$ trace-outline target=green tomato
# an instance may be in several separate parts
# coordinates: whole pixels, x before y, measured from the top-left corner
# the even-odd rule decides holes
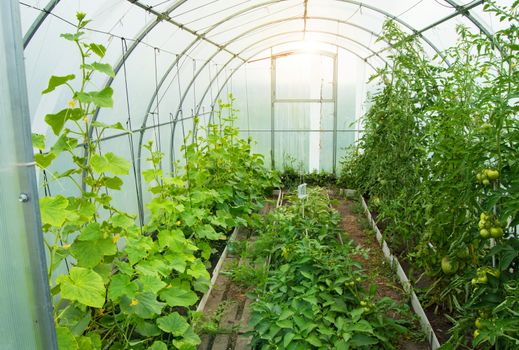
[[[442,271],[446,274],[452,274],[456,272],[458,268],[458,263],[454,261],[452,263],[448,256],[446,256],[442,258],[441,265]]]
[[[479,336],[480,332],[477,328],[474,332],[474,338],[477,338]]]
[[[480,230],[480,236],[485,239],[490,237],[490,231],[484,228]]]
[[[492,170],[488,169],[486,174],[489,180],[497,180],[499,177],[499,171],[495,170]]]
[[[479,276],[477,280],[478,283],[485,284],[488,282],[488,277],[487,279],[486,273],[485,275]]]
[[[475,325],[477,329],[482,329],[481,318],[478,317],[475,321]]]
[[[486,178],[482,180],[482,184],[485,186],[486,186],[490,185],[490,181]]]
[[[490,230],[490,236],[494,238],[499,238],[503,236],[503,229],[500,227],[491,227]]]
[[[462,245],[458,251],[457,255],[458,257],[463,259],[469,257],[470,253],[469,248],[465,245]]]

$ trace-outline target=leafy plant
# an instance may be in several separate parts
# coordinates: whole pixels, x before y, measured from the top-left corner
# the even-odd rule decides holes
[[[371,97],[372,105],[364,119],[366,130],[357,149],[352,150],[343,163],[342,181],[358,188],[376,209],[385,228],[384,235],[402,256],[430,277],[432,282],[422,295],[426,303],[449,313],[454,324],[452,337],[445,347],[515,348],[516,329],[499,320],[518,320],[517,315],[499,307],[503,302],[513,300],[514,291],[509,282],[517,279],[517,226],[519,222],[517,148],[519,144],[517,112],[518,71],[517,66],[517,2],[507,7],[500,7],[491,1],[483,7],[503,23],[503,29],[488,37],[481,33],[474,34],[462,26],[457,28],[458,42],[455,46],[444,51],[441,58],[428,59],[414,37],[407,36],[391,22],[386,23],[384,38],[393,44],[391,65],[380,70],[373,78],[380,78],[380,89]],[[487,327],[474,335],[474,324],[482,308],[490,315],[494,311],[495,322],[478,321]]]
[[[271,257],[270,272],[264,284],[259,286],[254,293],[251,322],[254,347],[266,349],[332,348],[336,349],[359,348],[394,348],[399,335],[407,334],[409,322],[404,315],[407,309],[388,298],[375,300],[374,295],[377,288],[373,287],[366,293],[360,284],[367,279],[362,272],[360,264],[351,259],[356,252],[350,242],[340,245],[337,234],[342,234],[338,228],[340,217],[329,205],[330,201],[324,191],[310,189],[308,198],[304,202],[291,195],[288,199],[290,205],[283,207],[268,215],[267,223],[256,244],[256,255]],[[389,310],[400,317],[392,318],[388,316]]]
[[[44,95],[64,86],[72,93],[68,107],[54,114],[49,114],[44,118],[58,139],[47,149],[44,135],[33,135],[34,146],[42,152],[34,156],[39,167],[49,172],[55,159],[65,154],[72,160],[70,168],[60,173],[53,172],[49,180],[70,181],[77,189],[77,195],[42,197],[40,203],[45,243],[49,254],[49,279],[53,281],[54,315],[60,349],[194,349],[201,342],[194,329],[200,316],[192,310],[209,285],[210,276],[207,270],[214,240],[225,240],[227,232],[234,226],[248,224],[248,219],[261,204],[264,194],[275,185],[276,177],[264,169],[261,156],[251,153],[249,143],[237,138],[237,131],[232,125],[233,116],[223,120],[220,113],[231,105],[221,103],[222,110],[218,114],[218,124],[211,124],[207,137],[198,137],[195,144],[183,146],[186,155],[184,173],[164,174],[159,165],[164,154],[154,151],[151,143],[146,144],[152,168],[142,173],[154,198],[146,205],[150,212],[149,222],[143,227],[135,225],[135,216],[123,212],[113,205],[110,193],[122,189],[124,175],[128,174],[131,163],[111,152],[101,153],[100,144],[103,133],[109,128],[124,130],[120,123],[108,125],[91,119],[97,109],[113,106],[112,89],[90,90],[93,74],[103,74],[114,77],[111,66],[100,61],[107,50],[100,44],[87,42],[83,31],[88,22],[83,13],[78,13],[76,32],[61,35],[77,47],[81,58],[79,83],[74,74],[51,77]]]

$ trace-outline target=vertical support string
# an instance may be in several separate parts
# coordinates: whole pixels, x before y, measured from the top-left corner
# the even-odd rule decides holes
[[[162,152],[161,134],[160,129],[160,114],[159,107],[160,103],[158,91],[159,90],[158,83],[158,73],[157,56],[159,52],[160,52],[158,48],[154,48],[154,68],[155,82],[155,86],[156,106],[155,111],[152,115],[152,119],[154,124],[154,130],[156,145],[156,149],[158,152]],[[162,160],[159,164],[160,169],[162,169]],[[155,120],[155,115],[156,113],[157,120]]]
[[[126,57],[128,49],[126,39],[121,37],[122,52],[123,62],[123,72],[125,88],[125,92],[127,113],[127,117],[126,126],[129,131],[128,134],[128,138],[131,156],[132,167],[134,179],[137,198],[138,211],[138,215],[141,232],[142,234],[142,228],[144,224],[143,202],[141,190],[139,189],[138,182],[138,177],[136,165],[134,146],[133,137],[133,130],[131,120],[131,115],[129,97],[129,92],[127,75],[126,64]]]
[[[196,72],[196,67],[197,69],[196,60],[194,59],[192,60],[193,64],[193,78],[192,76],[193,82],[193,102],[194,108],[191,113],[192,118],[194,116],[193,114],[196,109],[197,111],[196,100],[196,78],[195,80]],[[197,123],[196,118],[193,118],[193,133],[192,137],[194,143],[197,136]]]
[[[244,68],[245,78],[245,87],[246,99],[246,103],[247,123],[247,134],[249,142],[250,142],[249,137],[250,139],[250,123],[249,104],[248,84],[247,66],[246,64]]]

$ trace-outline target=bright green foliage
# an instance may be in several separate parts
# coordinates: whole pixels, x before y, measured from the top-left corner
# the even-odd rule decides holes
[[[404,317],[407,306],[399,305],[388,297],[374,302],[375,285],[367,293],[360,284],[367,278],[362,273],[360,264],[352,259],[352,255],[357,254],[350,241],[341,246],[338,236],[341,232],[339,228],[340,215],[331,208],[325,191],[310,189],[308,198],[302,201],[294,197],[288,198],[290,205],[278,209],[268,215],[256,245],[255,255],[271,257],[270,273],[264,285],[258,286],[254,293],[255,301],[252,305],[251,323],[254,347],[265,349],[397,349],[398,338],[408,333],[409,322]],[[386,316],[389,310],[396,319]]]
[[[89,306],[100,308],[104,305],[105,299],[105,288],[101,276],[92,270],[80,267],[72,267],[68,275],[60,275],[56,281],[60,288],[61,297],[70,300],[76,300],[80,303]]]
[[[149,223],[143,227],[135,225],[135,217],[114,207],[110,193],[121,189],[130,169],[130,162],[112,152],[102,153],[98,147],[105,129],[125,130],[120,123],[109,125],[90,119],[97,108],[112,107],[112,88],[92,92],[89,82],[94,73],[114,77],[113,69],[107,64],[89,60],[103,58],[107,50],[102,45],[85,42],[81,30],[88,22],[83,13],[77,13],[77,32],[61,36],[77,45],[81,58],[81,81],[75,83],[76,76],[51,77],[44,95],[64,86],[72,92],[69,107],[55,114],[49,114],[44,118],[58,138],[53,145],[46,145],[43,135],[33,135],[34,146],[42,152],[34,156],[39,167],[49,172],[56,157],[66,154],[73,163],[71,169],[49,175],[51,180],[69,181],[77,187],[78,196],[43,197],[40,202],[42,222],[49,259],[49,281],[55,279],[53,286],[54,313],[60,349],[194,349],[201,342],[194,330],[193,310],[199,300],[200,293],[206,292],[210,284],[209,263],[212,241],[226,238],[232,227],[247,224],[255,210],[261,207],[264,196],[276,183],[276,178],[264,168],[262,157],[251,153],[249,143],[237,138],[237,130],[221,118],[222,111],[218,112],[218,124],[210,125],[211,129],[218,130],[222,140],[213,131],[206,137],[196,138],[196,143],[185,147],[185,171],[174,176],[164,174],[159,165],[163,154],[153,151],[151,143],[147,146],[153,168],[142,174],[155,198],[147,205],[151,213]],[[216,147],[222,147],[217,156],[211,154]],[[232,111],[231,105],[220,105]],[[77,179],[82,176],[83,186]]]
[[[379,214],[378,218],[385,226],[385,235],[396,250],[405,252],[403,257],[434,279],[424,296],[425,303],[439,305],[454,317],[453,335],[446,348],[478,345],[482,348],[512,349],[517,347],[519,336],[517,328],[509,325],[519,323],[519,314],[511,308],[502,306],[503,301],[516,306],[518,291],[513,287],[519,277],[517,268],[519,243],[514,227],[519,224],[519,152],[518,92],[519,88],[517,2],[508,8],[498,8],[490,1],[485,7],[507,25],[490,39],[483,34],[473,34],[463,26],[458,28],[458,44],[442,53],[450,65],[428,59],[415,39],[410,39],[391,22],[386,23],[383,38],[394,45],[391,64],[377,73],[382,83],[378,92],[371,97],[372,105],[364,119],[366,131],[357,149],[345,160],[342,181],[348,186],[356,187],[369,197],[369,203]],[[474,322],[483,308],[493,320],[484,327],[473,341]],[[447,260],[454,269],[445,269]]]

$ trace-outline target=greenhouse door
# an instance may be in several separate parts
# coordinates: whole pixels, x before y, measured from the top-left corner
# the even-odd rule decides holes
[[[337,144],[337,105],[336,100],[337,62],[336,55],[325,52],[308,53],[304,52],[291,52],[271,56],[271,151],[272,167],[282,169],[288,165],[309,172],[316,170],[336,172]]]

